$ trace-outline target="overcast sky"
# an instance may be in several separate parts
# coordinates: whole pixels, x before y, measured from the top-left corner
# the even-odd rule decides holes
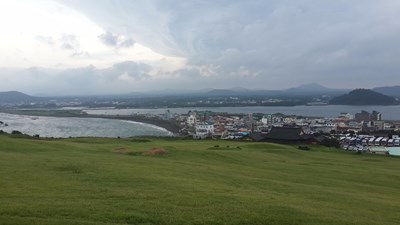
[[[292,87],[307,83],[319,83],[327,87],[342,88],[366,88],[400,84],[400,0],[256,0],[246,1],[224,0],[67,0],[0,0],[0,91],[19,90],[30,94],[61,95],[126,93],[130,92],[167,89],[189,89],[241,87],[263,89],[279,89]]]

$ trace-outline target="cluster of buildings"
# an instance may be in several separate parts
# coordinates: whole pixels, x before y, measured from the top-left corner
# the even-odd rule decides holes
[[[282,114],[262,114],[258,113],[240,114],[215,113],[210,111],[190,111],[186,114],[174,114],[168,111],[162,116],[165,119],[173,119],[177,120],[182,128],[182,134],[189,135],[197,139],[211,138],[232,139],[240,139],[250,135],[259,133],[263,134],[267,134],[271,132],[272,128],[301,128],[302,132],[307,135],[320,134],[334,134],[359,133],[370,134],[376,132],[381,132],[400,131],[400,122],[387,121],[383,121],[381,113],[374,111],[371,113],[363,111],[354,115],[349,113],[342,113],[334,118],[309,118],[298,116],[290,116]]]
[[[215,138],[220,139],[242,139],[254,141],[263,141],[292,144],[321,143],[327,139],[335,139],[342,148],[346,150],[388,154],[389,152],[400,151],[400,122],[390,121],[383,121],[381,113],[374,111],[372,112],[362,111],[353,115],[349,113],[342,113],[336,117],[330,118],[310,118],[298,116],[290,116],[282,114],[259,114],[261,113],[238,114],[216,113],[208,111],[190,111],[186,114],[173,114],[167,111],[163,118],[166,119],[174,119],[180,123],[182,135],[192,136],[195,139]]]
[[[219,114],[207,111],[198,112],[194,111],[189,113],[186,115],[180,115],[179,118],[180,123],[183,128],[183,132],[191,136],[196,139],[212,138],[231,139],[240,139],[252,132],[254,129],[254,120],[252,114],[244,115],[237,115]]]

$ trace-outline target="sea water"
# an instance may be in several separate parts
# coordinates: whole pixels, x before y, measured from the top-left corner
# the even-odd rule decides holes
[[[50,117],[17,115],[0,113],[0,120],[9,126],[0,125],[0,130],[10,133],[14,130],[16,130],[29,135],[39,135],[42,137],[58,137],[62,138],[71,137],[121,137],[144,136],[171,136],[172,133],[163,128],[152,125],[130,121],[95,118],[76,118]]]
[[[349,113],[353,115],[362,111],[363,110],[371,112],[374,110],[380,112],[383,120],[400,120],[400,105],[392,106],[351,106],[337,105],[315,106],[265,106],[243,107],[219,107],[175,108],[139,109],[88,109],[84,110],[86,113],[96,115],[121,115],[144,114],[148,113],[153,114],[161,114],[165,113],[167,109],[172,113],[185,113],[196,110],[199,111],[226,112],[224,113],[242,113],[246,114],[251,113],[262,113],[267,114],[282,113],[286,115],[292,115],[316,117],[336,117],[340,115],[340,113]]]

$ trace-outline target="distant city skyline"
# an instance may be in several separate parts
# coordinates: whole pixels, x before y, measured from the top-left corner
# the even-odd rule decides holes
[[[218,0],[214,1],[131,0],[21,0],[17,1],[5,0],[0,2],[0,26],[2,30],[0,37],[0,91],[16,90],[35,95],[72,95],[117,94],[155,90],[174,89],[181,90],[211,88],[225,89],[235,87],[273,90],[290,88],[309,83],[317,83],[330,88],[344,88],[349,89],[399,85],[400,57],[400,1],[392,0],[343,0],[333,1],[289,0],[285,1],[271,0],[239,1]]]

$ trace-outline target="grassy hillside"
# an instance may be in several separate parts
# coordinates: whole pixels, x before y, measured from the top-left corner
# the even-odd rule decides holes
[[[399,211],[400,207],[400,159],[382,156],[350,154],[335,150],[312,146],[310,151],[302,151],[290,146],[254,143],[215,141],[186,141],[154,139],[98,139],[88,138],[57,140],[33,140],[0,136],[0,224],[128,224],[247,224],[251,225],[264,224],[333,224],[376,224],[395,225],[400,221]],[[158,151],[164,155],[151,155]],[[147,152],[154,147],[158,150]]]

